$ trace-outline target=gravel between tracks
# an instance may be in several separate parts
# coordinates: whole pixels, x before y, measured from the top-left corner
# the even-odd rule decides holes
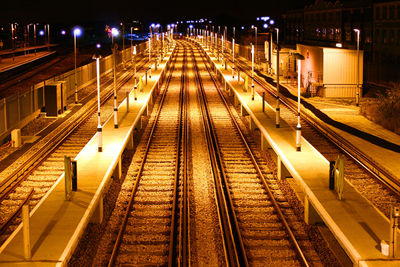
[[[191,78],[189,87],[190,97],[190,118],[191,124],[190,128],[191,136],[191,165],[190,202],[191,210],[190,214],[191,226],[191,263],[194,266],[220,266],[224,265],[224,259],[221,236],[218,219],[214,188],[210,166],[210,164],[205,136],[199,104],[197,96],[196,88]]]

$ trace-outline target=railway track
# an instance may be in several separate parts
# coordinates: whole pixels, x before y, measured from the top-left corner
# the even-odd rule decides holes
[[[308,141],[325,157],[330,161],[335,160],[339,154],[344,155],[345,159],[345,166],[344,177],[360,192],[388,217],[390,217],[390,205],[400,205],[400,182],[372,160],[367,157],[358,149],[326,126],[322,124],[316,119],[306,113],[301,113],[302,136]],[[281,118],[294,128],[296,128],[297,122],[297,103],[280,94],[280,101]],[[266,100],[271,106],[275,106],[277,97],[275,88],[266,81],[256,75],[254,79],[256,84],[260,85],[265,93]],[[251,75],[249,68],[246,63],[239,59],[235,58],[235,62],[236,68],[244,71],[247,75]],[[224,56],[230,59],[229,55]]]
[[[300,221],[294,214],[278,186],[272,171],[262,157],[254,154],[234,118],[212,74],[206,60],[202,57],[203,68],[196,70],[196,74],[200,97],[203,104],[203,114],[207,130],[209,149],[213,164],[215,182],[218,194],[221,222],[225,235],[226,256],[231,266],[271,266],[275,264],[279,266],[298,266],[321,265],[320,260],[308,241],[308,237],[300,225]],[[199,77],[211,77],[204,81]]]
[[[187,264],[188,244],[186,243],[188,230],[187,173],[187,142],[188,136],[186,79],[186,51],[179,48],[176,52],[181,59],[183,53],[182,69],[180,77],[173,76],[173,71],[177,65],[176,61],[178,56],[174,55],[175,59],[172,69],[167,79],[158,108],[141,161],[139,168],[135,168],[137,162],[133,162],[128,171],[127,176],[135,176],[134,182],[128,203],[126,207],[118,234],[107,266],[129,265],[178,266]]]
[[[82,117],[67,126],[63,134],[49,141],[43,149],[33,155],[24,165],[19,167],[15,172],[8,177],[8,181],[2,188],[0,195],[0,244],[4,242],[22,220],[18,217],[13,218],[13,214],[20,209],[21,206],[28,196],[33,187],[34,192],[30,199],[29,205],[32,209],[48,191],[64,171],[64,156],[69,156],[73,159],[92,137],[96,133],[97,123],[97,105],[91,105]],[[112,113],[112,98],[113,93],[110,89],[101,99],[103,110],[102,118],[108,118]],[[125,75],[117,84],[118,88],[122,89],[124,84],[131,78],[131,75]],[[146,65],[146,61],[139,63],[139,69],[141,69]],[[103,87],[113,83],[111,78]],[[104,112],[104,107],[108,107],[106,112]]]

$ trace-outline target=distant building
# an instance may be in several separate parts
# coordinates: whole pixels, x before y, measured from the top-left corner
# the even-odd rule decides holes
[[[324,47],[341,47],[345,49],[356,49],[357,43],[357,35],[354,29],[360,29],[360,50],[364,50],[364,81],[365,85],[374,85],[387,86],[394,82],[400,82],[400,76],[398,72],[400,65],[400,1],[357,0],[355,1],[338,1],[316,0],[314,4],[306,6],[302,9],[288,11],[283,17],[283,42],[288,45],[303,44]]]
[[[376,1],[373,5],[373,28],[374,36],[372,44],[372,49],[371,64],[368,64],[366,72],[370,81],[377,84],[390,85],[391,82],[400,83],[400,77],[399,73],[400,69],[400,1]]]

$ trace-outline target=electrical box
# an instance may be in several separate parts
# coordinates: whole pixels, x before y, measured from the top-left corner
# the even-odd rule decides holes
[[[61,83],[61,97],[62,107],[63,111],[66,111],[67,109],[67,97],[68,99],[67,90],[67,82],[65,81],[58,81],[58,83]]]
[[[62,83],[60,82],[53,82],[45,85],[44,92],[45,90],[45,106],[46,116],[57,117],[58,115],[63,113],[62,98]]]

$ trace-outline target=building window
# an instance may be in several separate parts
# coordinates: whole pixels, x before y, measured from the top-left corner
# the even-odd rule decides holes
[[[346,31],[345,33],[346,37],[346,41],[351,41],[351,35],[352,31]]]
[[[394,41],[395,37],[394,34],[394,30],[391,29],[389,33],[389,43],[391,44],[395,44],[395,39]]]
[[[335,37],[336,41],[340,42],[341,40],[341,29],[337,28],[335,30]]]
[[[397,5],[397,18],[400,19],[400,5]]]
[[[382,18],[383,20],[387,19],[387,6],[383,6],[382,9]]]
[[[397,45],[400,45],[400,29],[398,29],[397,34]]]
[[[390,6],[389,11],[389,17],[390,19],[394,19],[395,15],[394,17],[395,6]]]
[[[375,15],[376,19],[379,19],[377,20],[381,19],[381,15],[380,11],[381,13],[381,9],[378,5],[378,7],[376,7],[375,11]]]
[[[380,37],[380,30],[378,29],[376,29],[375,34],[375,39],[374,37],[375,43],[380,43],[381,38]]]
[[[385,29],[383,29],[382,32],[382,38],[383,44],[387,44],[387,34]]]

